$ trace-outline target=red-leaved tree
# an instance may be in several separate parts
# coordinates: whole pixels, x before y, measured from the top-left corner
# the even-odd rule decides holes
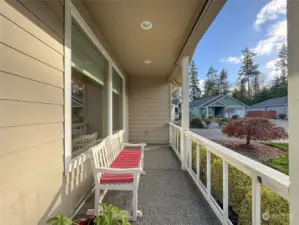
[[[246,139],[247,146],[248,144],[249,146],[251,140],[262,141],[268,141],[278,139],[287,139],[288,135],[285,129],[276,125],[270,121],[266,119],[262,118],[244,118],[246,119],[233,120],[229,121],[227,125],[221,131],[229,137],[234,137],[242,139]]]

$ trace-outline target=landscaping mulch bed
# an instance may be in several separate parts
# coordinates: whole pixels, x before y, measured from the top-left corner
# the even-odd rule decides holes
[[[268,159],[274,158],[278,158],[284,155],[285,152],[277,148],[265,145],[261,143],[253,142],[248,146],[244,142],[234,141],[216,141],[217,143],[222,145],[241,154],[258,161],[262,162]]]

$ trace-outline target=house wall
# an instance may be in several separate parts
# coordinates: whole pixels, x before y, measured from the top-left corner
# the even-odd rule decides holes
[[[270,106],[266,107],[252,108],[248,108],[247,111],[269,111],[273,110],[271,111],[276,111],[276,116],[280,115],[278,114],[283,114],[288,115],[288,106]]]
[[[159,143],[168,143],[168,124],[170,120],[170,103],[169,105],[170,97],[170,86],[166,78],[154,77],[134,77],[129,77],[129,140],[132,142]]]
[[[63,1],[55,1],[1,0],[0,5],[0,25],[2,32],[0,36],[0,101],[1,105],[0,122],[0,224],[20,225],[21,224],[44,225],[46,219],[59,211],[71,216],[82,199],[92,186],[93,181],[88,160],[67,176],[64,175],[64,130],[63,126],[64,116],[63,104],[64,65],[64,12]],[[87,11],[83,14],[92,23]]]

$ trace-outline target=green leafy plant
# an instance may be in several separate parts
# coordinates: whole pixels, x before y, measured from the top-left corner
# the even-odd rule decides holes
[[[46,221],[47,224],[54,225],[71,225],[73,224],[72,220],[68,217],[62,214],[63,213],[58,213],[56,216],[51,218]]]
[[[72,221],[69,217],[66,216],[61,213],[59,213],[54,217],[51,218],[46,221],[47,224],[52,225],[130,225],[130,224],[126,216],[126,215],[125,211],[121,210],[117,207],[110,204],[103,204],[105,203],[100,204],[101,208],[102,208],[101,215],[95,217],[91,217],[86,219],[76,221]]]
[[[190,121],[190,127],[193,128],[204,128],[204,126],[203,121],[198,117],[196,117],[191,120]]]

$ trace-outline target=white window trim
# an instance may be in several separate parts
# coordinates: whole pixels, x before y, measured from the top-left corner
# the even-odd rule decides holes
[[[123,129],[126,135],[127,130],[126,125],[126,112],[125,108],[126,104],[126,86],[125,77],[121,71],[95,35],[84,19],[76,8],[72,3],[71,0],[65,0],[65,16],[64,55],[64,136],[64,170],[66,174],[72,171],[81,164],[88,158],[86,154],[82,154],[72,159],[72,104],[71,97],[72,99],[71,86],[72,75],[71,46],[71,40],[72,34],[71,30],[72,24],[72,19],[73,17],[85,33],[91,40],[103,55],[112,67],[108,66],[110,70],[114,69],[119,74],[123,81],[122,94],[123,101],[122,102],[123,124]],[[109,71],[110,74],[113,71]]]

